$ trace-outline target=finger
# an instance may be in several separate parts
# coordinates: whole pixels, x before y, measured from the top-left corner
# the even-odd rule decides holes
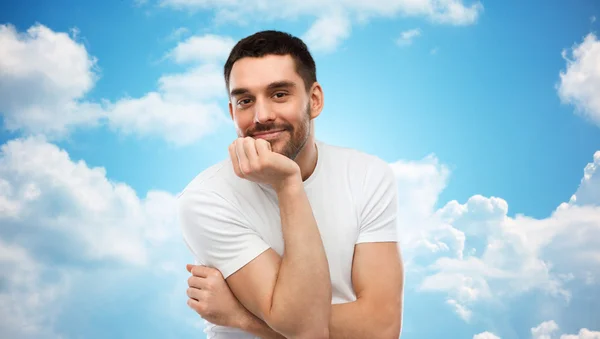
[[[205,295],[205,291],[197,288],[188,288],[186,291],[187,296],[190,298],[195,300],[200,301],[204,300]]]
[[[194,276],[205,278],[209,276],[211,268],[201,265],[193,265],[193,266],[191,269],[190,273]]]
[[[271,144],[267,141],[263,139],[258,139],[256,142],[256,148],[258,156],[258,157],[262,159],[264,157],[268,154],[272,152],[271,148]]]
[[[202,303],[196,300],[190,298],[187,301],[188,306],[197,312],[200,313],[204,311],[204,308]]]
[[[233,142],[233,143],[229,145],[229,152],[233,167],[234,171],[238,177],[244,177],[244,175],[241,171],[239,166],[239,162],[236,151],[236,142]]]
[[[257,169],[259,166],[259,156],[257,152],[256,145],[256,141],[252,138],[248,137],[243,140],[244,151],[251,169]]]
[[[207,280],[207,278],[204,278],[193,276],[189,278],[188,279],[188,285],[190,288],[203,289],[207,289],[208,285]]]
[[[195,266],[191,264],[186,264],[186,270],[191,273],[192,272],[192,268]]]
[[[250,169],[247,156],[246,155],[244,149],[244,144],[243,140],[245,140],[241,138],[236,140],[235,144],[235,148],[239,164],[239,168],[241,172],[245,175],[249,173]]]

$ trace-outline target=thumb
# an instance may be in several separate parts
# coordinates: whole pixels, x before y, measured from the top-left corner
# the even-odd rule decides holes
[[[186,267],[187,271],[191,273],[191,271],[193,267],[193,265],[189,264],[187,264]]]

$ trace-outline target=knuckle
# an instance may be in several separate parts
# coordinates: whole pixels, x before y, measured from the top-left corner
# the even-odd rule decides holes
[[[251,167],[254,172],[258,172],[262,170],[263,168],[263,166],[261,162],[259,161],[252,161],[251,166]]]

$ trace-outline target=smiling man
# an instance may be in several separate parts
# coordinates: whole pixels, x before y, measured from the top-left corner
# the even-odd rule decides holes
[[[225,81],[230,100],[229,110],[239,136],[229,147],[229,158],[208,168],[192,180],[179,196],[179,214],[184,238],[198,265],[187,265],[192,275],[188,281],[188,305],[206,320],[208,338],[399,338],[401,328],[403,285],[403,268],[397,244],[397,192],[394,175],[389,165],[377,157],[356,150],[330,145],[315,138],[314,125],[324,106],[324,92],[316,77],[315,63],[305,44],[299,39],[283,32],[263,31],[240,40],[231,52],[224,69]]]

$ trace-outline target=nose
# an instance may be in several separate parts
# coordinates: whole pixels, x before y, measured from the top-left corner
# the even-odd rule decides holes
[[[255,110],[254,115],[254,123],[258,123],[263,124],[269,121],[271,121],[275,120],[275,115],[274,113],[269,106],[264,100],[257,99],[256,103],[254,106]]]

